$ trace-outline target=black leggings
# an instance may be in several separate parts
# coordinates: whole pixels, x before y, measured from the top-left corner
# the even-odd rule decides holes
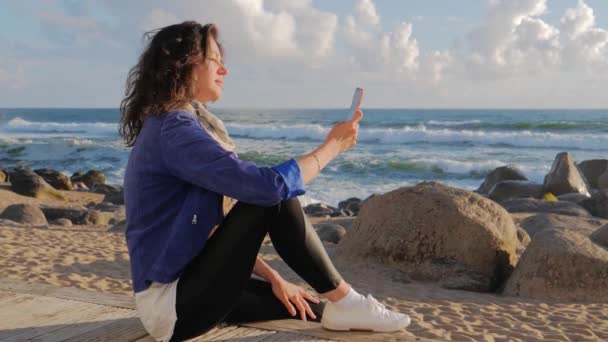
[[[228,214],[217,230],[206,243],[205,247],[186,267],[178,282],[176,304],[177,321],[171,341],[179,341],[203,334],[222,322],[232,323],[291,318],[298,319],[300,315],[291,316],[281,301],[274,296],[269,283],[251,277],[256,258],[265,236],[268,233],[277,252],[286,263],[311,286],[320,294],[336,289],[342,279],[329,258],[316,232],[304,214],[300,202],[296,197],[270,207],[265,207],[238,202]],[[323,303],[318,304],[308,301],[319,322],[322,314]]]

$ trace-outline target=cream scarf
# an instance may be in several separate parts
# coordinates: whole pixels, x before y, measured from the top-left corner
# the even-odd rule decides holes
[[[197,116],[198,119],[204,129],[219,145],[227,151],[234,152],[235,146],[234,142],[230,137],[222,120],[207,110],[202,103],[195,99],[192,103],[188,104],[179,108],[187,111]],[[236,200],[224,195],[222,203],[224,218],[236,203]],[[216,225],[213,230],[217,229]]]

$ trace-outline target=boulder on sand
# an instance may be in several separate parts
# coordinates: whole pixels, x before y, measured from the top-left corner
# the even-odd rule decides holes
[[[572,156],[567,152],[564,152],[557,154],[551,168],[550,172],[545,176],[544,185],[545,192],[550,192],[555,195],[558,195],[570,193],[576,193],[589,194],[589,190],[585,178],[579,171]]]
[[[571,230],[548,229],[536,234],[520,259],[513,273],[507,282],[503,293],[508,295],[550,300],[608,302],[608,250],[594,243],[587,237]]]
[[[336,249],[334,257],[343,259],[360,258],[382,262],[406,272],[414,279],[439,282],[442,287],[482,291],[491,291],[497,289],[509,275],[516,262],[516,250],[518,245],[517,230],[509,214],[496,203],[475,193],[433,182],[425,182],[412,187],[405,187],[368,199],[361,208],[357,219]]]
[[[11,190],[21,195],[42,199],[54,199],[65,200],[65,197],[58,191],[50,185],[41,177],[28,168],[24,167],[17,167],[10,174]]]

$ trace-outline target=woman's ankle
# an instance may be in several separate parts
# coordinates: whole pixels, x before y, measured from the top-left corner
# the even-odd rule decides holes
[[[331,302],[334,303],[345,297],[346,295],[349,291],[351,287],[352,286],[345,281],[343,279],[336,289],[320,294]]]

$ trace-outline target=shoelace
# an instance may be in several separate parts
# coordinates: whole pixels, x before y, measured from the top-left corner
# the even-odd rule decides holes
[[[369,293],[367,297],[369,305],[373,311],[379,313],[383,317],[387,317],[391,316],[391,312],[387,309],[385,305],[377,300],[370,294]]]

